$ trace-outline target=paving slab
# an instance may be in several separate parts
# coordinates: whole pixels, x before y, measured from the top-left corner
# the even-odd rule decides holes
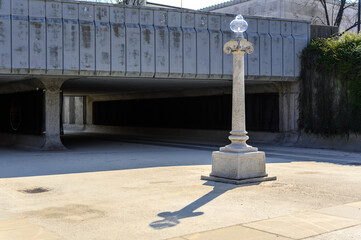
[[[51,232],[46,230],[42,227],[31,223],[26,219],[11,219],[9,220],[4,220],[0,221],[0,239],[9,240],[56,240],[61,239],[61,237]]]
[[[275,234],[272,234],[261,231],[256,230],[243,226],[238,225],[214,230],[183,236],[179,239],[194,240],[218,240],[222,239],[233,240],[245,239],[250,240],[290,240],[290,238],[286,238]],[[177,240],[176,238],[171,240]]]
[[[330,215],[336,216],[353,219],[360,220],[361,222],[361,207],[358,207],[350,205],[342,205],[338,206],[317,210],[317,212]]]
[[[359,226],[356,226],[328,233],[305,239],[303,240],[360,240],[361,238],[361,225],[357,225]]]
[[[277,234],[291,238],[296,239],[301,239],[334,231],[345,228],[350,227],[361,224],[361,221],[328,215],[314,212],[305,212],[276,218],[259,221],[243,225],[249,227],[256,229],[265,231],[271,233]]]

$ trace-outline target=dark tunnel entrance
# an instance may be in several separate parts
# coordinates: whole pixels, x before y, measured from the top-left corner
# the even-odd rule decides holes
[[[226,130],[231,130],[232,95],[221,95],[219,96],[185,97],[179,98],[127,100],[109,101],[93,102],[93,125],[99,125],[110,126],[133,127],[156,128],[189,129]],[[247,129],[251,131],[279,132],[279,101],[277,93],[260,93],[258,94],[246,94],[246,119]]]
[[[44,119],[44,95],[42,90],[40,91],[33,91],[17,93],[0,95],[0,110],[1,114],[0,121],[0,133],[22,134],[33,135],[41,135],[44,129],[43,123]]]

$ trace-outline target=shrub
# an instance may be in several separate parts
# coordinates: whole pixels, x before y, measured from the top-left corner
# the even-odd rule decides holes
[[[308,132],[318,134],[325,136],[340,135],[348,135],[351,133],[361,133],[361,34],[348,33],[340,37],[313,40],[307,48],[303,51],[302,58],[302,67],[300,89],[300,128]]]

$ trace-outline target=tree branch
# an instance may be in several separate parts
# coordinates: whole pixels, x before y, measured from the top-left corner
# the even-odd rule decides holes
[[[336,19],[334,23],[334,26],[340,26],[342,20],[345,7],[346,3],[346,0],[341,0],[340,5]]]
[[[319,0],[324,9],[325,13],[325,14],[327,25],[331,25],[330,23],[328,11],[327,7],[327,3],[326,1],[328,0]]]
[[[358,22],[355,22],[355,23],[342,32],[340,35],[342,35],[346,32],[350,30],[358,25]]]

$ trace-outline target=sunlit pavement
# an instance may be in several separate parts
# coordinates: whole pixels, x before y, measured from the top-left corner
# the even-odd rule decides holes
[[[164,143],[139,143],[88,135],[71,135],[62,140],[69,150],[65,152],[46,152],[5,149],[0,149],[0,239],[165,239],[169,238],[182,239],[243,239],[284,239],[361,239],[361,154],[326,150],[279,147],[268,145],[257,146],[267,152],[267,171],[270,176],[277,176],[278,180],[259,184],[238,186],[202,181],[199,176],[209,174],[211,167],[211,152],[217,148],[204,146],[176,145]]]

